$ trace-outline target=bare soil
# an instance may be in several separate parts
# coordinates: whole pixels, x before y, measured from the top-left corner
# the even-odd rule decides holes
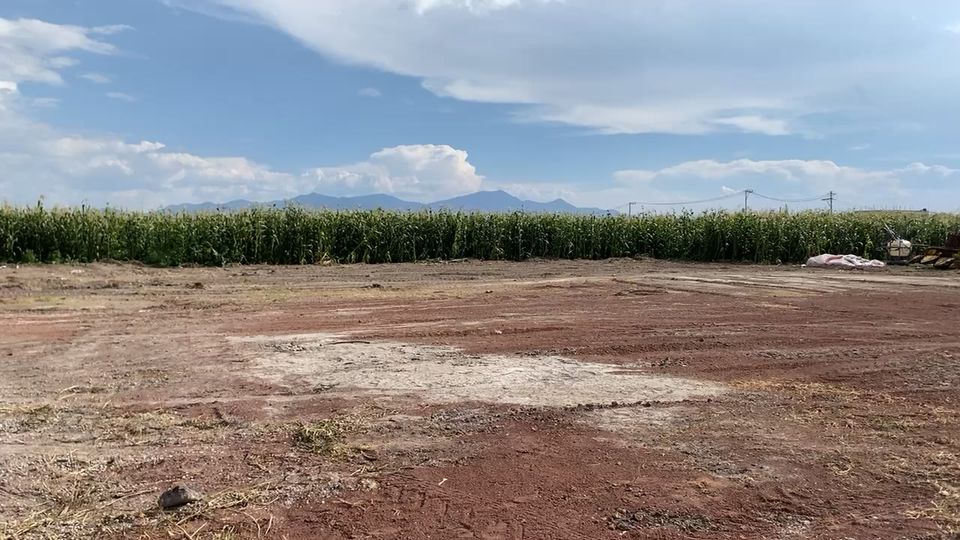
[[[0,538],[360,539],[847,538],[958,538],[960,520],[960,273],[905,269],[869,272],[617,260],[598,262],[534,261],[522,263],[461,262],[378,266],[245,267],[160,269],[115,264],[0,267]],[[167,513],[156,506],[160,493],[177,484],[202,492],[204,500]]]

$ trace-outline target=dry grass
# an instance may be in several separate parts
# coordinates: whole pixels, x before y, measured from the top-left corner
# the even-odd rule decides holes
[[[8,405],[0,406],[0,433],[21,433],[36,430],[55,421],[57,416],[57,411],[49,404],[42,404],[38,405]]]
[[[733,382],[732,386],[744,391],[757,392],[785,393],[795,400],[804,401],[832,401],[849,402],[854,401],[861,402],[868,401],[874,403],[895,403],[903,399],[880,392],[855,390],[841,386],[822,383],[810,383],[769,380],[742,380]]]
[[[212,431],[231,425],[225,418],[187,418],[162,410],[143,412],[125,412],[107,407],[92,407],[62,406],[55,404],[0,405],[0,433],[24,434],[29,433],[45,433],[60,441],[60,437],[82,434],[92,440],[101,443],[121,443],[126,446],[158,444],[164,436],[179,431]]]
[[[121,530],[128,517],[114,511],[112,507],[116,502],[138,494],[131,487],[116,484],[104,479],[105,473],[114,461],[105,458],[89,460],[68,456],[27,458],[25,462],[19,463],[20,469],[29,471],[29,478],[34,480],[10,486],[11,490],[16,489],[18,507],[31,509],[19,517],[0,523],[0,539],[40,538],[49,539],[91,538],[91,531],[100,530],[106,533]]]
[[[11,404],[0,406],[0,434],[11,433],[26,438],[36,445],[74,443],[78,434],[84,443],[94,443],[101,448],[99,457],[82,457],[71,454],[38,457],[14,454],[0,458],[0,540],[98,538],[105,534],[119,534],[132,528],[142,529],[157,526],[170,517],[156,511],[154,498],[162,488],[156,484],[134,486],[126,483],[119,472],[164,458],[124,459],[124,448],[147,445],[161,445],[170,438],[187,438],[194,442],[211,441],[226,436],[227,431],[220,428],[232,425],[221,416],[214,418],[184,418],[168,411],[126,412],[103,406],[67,406],[57,402],[40,404]],[[225,491],[214,496],[200,508],[200,517],[223,509],[247,507],[262,501],[261,488],[238,491]]]
[[[930,520],[951,537],[960,534],[960,446],[956,440],[939,435],[960,422],[960,411],[940,406],[927,406],[918,412],[903,398],[880,392],[861,391],[828,384],[766,381],[742,381],[734,384],[745,392],[760,392],[776,396],[786,409],[784,416],[800,425],[819,429],[822,436],[837,443],[835,451],[824,461],[824,465],[840,479],[859,485],[868,480],[914,488],[920,493],[930,493],[930,504],[905,512],[908,518]]]
[[[891,474],[912,484],[930,489],[934,493],[929,507],[907,512],[908,517],[916,519],[929,519],[937,523],[942,529],[951,534],[960,534],[960,457],[956,453],[940,450],[921,453],[907,457],[896,457],[883,464],[883,469],[886,474]]]
[[[933,486],[937,489],[936,496],[929,508],[908,512],[907,516],[916,519],[928,519],[935,522],[948,534],[960,536],[960,488],[955,485],[943,484],[934,481]]]
[[[293,433],[293,439],[294,445],[303,450],[325,456],[334,456],[344,454],[349,450],[344,444],[347,433],[358,431],[359,425],[355,419],[336,418],[334,419],[326,419],[310,423],[303,423],[295,427]]]
[[[162,512],[154,503],[144,507],[142,501],[119,511],[111,507],[119,500],[144,495],[156,495],[157,488],[120,494],[108,492],[111,486],[96,480],[96,475],[86,474],[75,484],[79,489],[68,489],[55,496],[48,494],[39,509],[18,519],[0,523],[0,540],[40,540],[95,539],[107,534],[119,534],[133,529],[143,531],[164,531],[158,538],[241,538],[240,531],[247,530],[252,534],[242,534],[243,538],[271,539],[270,532],[274,526],[274,516],[255,517],[252,512],[267,507],[277,501],[278,482],[266,483],[247,488],[226,490],[213,494],[201,503],[189,505],[173,512]]]

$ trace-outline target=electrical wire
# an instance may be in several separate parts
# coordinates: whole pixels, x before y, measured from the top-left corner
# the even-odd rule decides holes
[[[741,196],[745,194],[754,195],[760,198],[776,202],[787,203],[795,203],[818,202],[826,200],[831,194],[825,194],[814,197],[795,199],[787,199],[768,196],[752,190],[739,190],[741,191],[732,192],[722,196],[705,199],[689,201],[663,202],[645,202],[637,201],[621,205],[610,210],[617,210],[631,206],[683,206],[716,202]]]
[[[699,204],[719,201],[742,195],[745,191],[740,191],[732,193],[723,196],[707,199],[691,201],[673,202],[633,202],[633,205],[638,206],[678,206]]]
[[[811,202],[822,201],[830,196],[826,194],[811,198],[797,199],[785,199],[767,196],[754,191],[750,193],[760,198],[761,198],[777,202],[788,203],[796,203]]]

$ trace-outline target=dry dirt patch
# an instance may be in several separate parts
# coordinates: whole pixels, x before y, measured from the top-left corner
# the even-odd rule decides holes
[[[875,274],[729,265],[692,265],[626,260],[320,267],[144,268],[131,265],[34,266],[11,269],[0,302],[0,538],[407,538],[917,538],[955,538],[960,534],[957,309],[960,305],[960,283],[954,274],[891,269]],[[206,502],[171,513],[159,513],[156,497],[175,482],[203,492]]]
[[[409,397],[421,402],[437,403],[482,402],[528,406],[559,407],[601,403],[651,401],[667,402],[721,394],[722,384],[652,374],[622,365],[612,365],[576,360],[559,356],[519,356],[488,354],[467,354],[457,348],[388,342],[355,341],[344,335],[317,334],[274,337],[234,338],[236,342],[260,347],[261,354],[252,367],[251,372],[272,382],[294,386],[306,385],[319,391],[373,397],[380,396],[394,398]]]

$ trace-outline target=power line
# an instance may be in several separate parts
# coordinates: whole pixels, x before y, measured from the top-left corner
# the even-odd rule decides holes
[[[738,196],[744,193],[744,191],[737,191],[723,196],[707,199],[690,201],[670,202],[633,202],[633,205],[646,206],[677,206],[699,204],[719,201]]]
[[[771,201],[785,203],[802,203],[822,201],[830,203],[830,211],[832,212],[834,201],[837,201],[837,193],[832,191],[826,194],[807,198],[803,198],[789,199],[769,196],[757,192],[751,189],[745,189],[712,198],[688,201],[660,202],[647,202],[633,201],[616,207],[616,210],[627,206],[628,212],[632,213],[632,206],[681,206],[701,204],[722,201],[743,195],[744,199],[744,211],[749,210],[749,197],[752,195]]]
[[[817,201],[826,200],[825,197],[829,197],[829,194],[825,195],[819,195],[815,197],[799,199],[787,199],[779,198],[768,196],[752,191],[751,193],[756,196],[765,199],[777,202],[790,203],[814,202]]]
[[[837,194],[833,191],[831,190],[829,193],[827,198],[822,199],[823,201],[828,202],[829,206],[829,211],[832,215],[834,208],[834,202]]]

